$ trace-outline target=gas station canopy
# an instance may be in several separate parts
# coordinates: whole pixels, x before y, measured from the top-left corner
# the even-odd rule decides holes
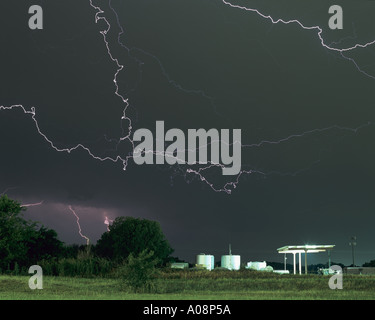
[[[307,253],[315,253],[328,251],[328,252],[330,256],[330,251],[332,250],[335,245],[298,245],[294,246],[284,246],[280,248],[277,249],[279,253],[285,253],[283,254],[292,253],[293,255],[293,266],[294,274],[296,274],[296,261],[295,254],[298,253],[299,255],[299,272],[301,275],[301,253],[305,253],[305,272],[307,275]]]

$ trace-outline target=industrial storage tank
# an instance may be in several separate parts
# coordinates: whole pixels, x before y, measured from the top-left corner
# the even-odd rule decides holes
[[[199,266],[206,268],[208,270],[210,270],[214,269],[214,257],[213,255],[199,254],[198,256],[197,254],[196,265]]]
[[[221,267],[230,270],[240,270],[241,262],[241,260],[240,255],[223,255],[221,258]]]
[[[267,266],[266,261],[260,262],[256,261],[254,262],[248,262],[246,267],[247,269],[258,270],[258,271],[261,270],[265,269]]]

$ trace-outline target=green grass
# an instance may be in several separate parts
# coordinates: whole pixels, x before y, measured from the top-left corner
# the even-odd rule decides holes
[[[333,300],[340,299],[375,299],[375,276],[355,276],[343,275],[343,290],[331,290],[328,286],[329,277],[314,275],[279,275],[270,273],[254,272],[199,272],[180,271],[172,272],[167,271],[161,274],[155,283],[154,293],[132,293],[124,287],[119,279],[113,278],[97,278],[61,277],[43,276],[43,290],[31,290],[28,286],[29,276],[18,276],[0,275],[0,300],[31,300],[35,299],[42,300],[76,300],[80,299],[89,300],[171,300],[228,300],[232,299],[241,300],[263,299],[261,300],[277,299],[281,300],[286,299],[320,300],[325,299]]]

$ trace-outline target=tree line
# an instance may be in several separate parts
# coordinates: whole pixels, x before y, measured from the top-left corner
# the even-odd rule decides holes
[[[173,250],[164,235],[158,222],[144,219],[129,217],[119,217],[115,219],[107,232],[103,233],[97,244],[88,246],[68,245],[59,240],[57,232],[38,223],[24,218],[24,212],[26,208],[22,207],[20,203],[10,198],[4,194],[0,198],[0,273],[20,268],[26,268],[35,264],[50,265],[59,261],[67,262],[79,258],[96,258],[119,264],[126,259],[134,262],[134,258],[139,256],[160,266],[170,261]]]
[[[173,250],[164,235],[158,222],[144,219],[129,217],[119,217],[114,220],[108,231],[102,234],[96,245],[67,245],[59,240],[57,232],[36,222],[25,219],[23,215],[26,209],[18,202],[5,195],[1,195],[0,200],[0,273],[26,270],[32,265],[37,264],[41,265],[47,274],[53,275],[82,276],[89,276],[113,274],[113,269],[121,269],[125,264],[128,268],[124,273],[130,273],[129,267],[137,276],[137,272],[146,266],[150,267],[148,273],[153,274],[152,266],[163,266],[170,262],[178,262],[183,260],[171,256]],[[375,267],[375,259],[364,264],[363,267]],[[138,275],[140,279],[144,275]]]

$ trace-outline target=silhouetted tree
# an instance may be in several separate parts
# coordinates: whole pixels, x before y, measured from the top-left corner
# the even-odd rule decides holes
[[[167,258],[173,251],[165,237],[158,222],[142,219],[130,217],[117,217],[109,228],[110,231],[104,233],[98,241],[95,249],[98,254],[104,257],[120,260],[128,257],[131,253],[136,256],[140,254],[143,250],[153,251],[154,257],[159,259],[161,262],[165,262]]]
[[[47,259],[53,256],[58,256],[62,251],[63,243],[57,239],[57,233],[53,230],[45,228],[44,226],[38,227],[36,222],[28,221],[24,219],[22,214],[25,210],[19,202],[11,199],[6,195],[0,196],[0,268],[3,270],[8,269],[12,269],[16,266],[28,266],[36,263],[41,259]]]
[[[62,241],[58,240],[56,231],[42,226],[38,229],[40,230],[35,230],[26,240],[28,250],[27,257],[28,255],[29,264],[36,263],[43,259],[48,259],[54,257],[58,257],[62,256],[64,248]]]
[[[27,258],[27,247],[25,243],[25,234],[32,234],[34,226],[22,218],[22,213],[25,209],[16,201],[9,199],[6,194],[0,197],[0,268],[5,269],[12,268],[16,262],[21,265]]]
[[[375,267],[375,260],[371,260],[370,262],[367,262],[363,264],[363,267]]]

